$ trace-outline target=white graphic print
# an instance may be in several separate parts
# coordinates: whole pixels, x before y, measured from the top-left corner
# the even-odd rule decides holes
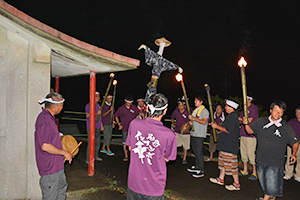
[[[184,114],[182,114],[183,119],[184,118],[186,118],[188,117]]]
[[[281,137],[281,135],[279,131],[278,130],[277,128],[276,131],[274,133],[275,136]]]
[[[138,155],[141,160],[142,164],[144,164],[144,158],[146,158],[149,165],[152,165],[152,161],[151,163],[152,158],[155,154],[154,151],[160,144],[159,140],[154,137],[152,133],[149,133],[147,137],[146,138],[141,135],[143,134],[139,131],[138,130],[136,136],[134,137],[138,140],[135,145],[138,147],[132,149],[133,152],[138,154]]]

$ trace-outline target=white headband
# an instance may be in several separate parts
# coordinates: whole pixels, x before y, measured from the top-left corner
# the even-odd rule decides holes
[[[231,100],[226,100],[226,104],[231,107],[235,109],[237,109],[239,105],[235,102]]]
[[[129,103],[133,103],[133,100],[126,100],[125,98],[125,102]]]
[[[253,100],[253,97],[247,96],[248,99]]]
[[[55,101],[51,98],[46,98],[48,99],[42,98],[40,99],[42,100],[38,100],[38,103],[41,104],[45,102],[46,101],[52,103],[58,103],[56,104],[60,103],[62,103],[66,100],[64,99],[60,100],[62,101]]]
[[[164,106],[160,108],[155,108],[153,105],[149,104],[148,107],[150,111],[151,115],[157,110],[163,110],[167,108],[168,106],[168,104],[167,104]]]

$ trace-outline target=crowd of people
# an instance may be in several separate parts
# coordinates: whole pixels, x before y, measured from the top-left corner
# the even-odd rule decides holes
[[[300,108],[295,109],[296,117],[286,123],[282,118],[287,105],[281,101],[273,102],[270,106],[270,117],[259,117],[257,108],[253,103],[253,97],[247,96],[248,118],[244,117],[243,111],[238,115],[236,111],[240,104],[230,100],[226,100],[224,108],[221,104],[216,105],[213,115],[214,123],[209,118],[210,114],[203,104],[206,100],[201,96],[196,96],[194,100],[195,109],[188,109],[184,97],[178,98],[177,105],[171,116],[172,129],[165,127],[161,121],[168,109],[168,99],[162,94],[155,94],[150,97],[146,106],[142,98],[137,100],[137,106],[133,104],[134,99],[131,95],[127,95],[124,100],[124,104],[115,110],[112,106],[112,95],[107,95],[102,110],[98,103],[100,99],[100,93],[96,91],[95,120],[95,161],[102,161],[98,152],[111,156],[115,155],[110,146],[113,131],[116,123],[122,134],[124,156],[122,161],[127,162],[130,158],[127,199],[163,199],[167,175],[166,162],[177,159],[177,146],[183,148],[182,164],[187,165],[187,157],[190,147],[195,157],[195,163],[186,169],[196,178],[205,177],[205,161],[214,161],[213,154],[218,151],[218,162],[219,176],[209,179],[213,184],[224,185],[225,175],[233,176],[233,184],[224,186],[228,190],[238,190],[242,189],[238,176],[249,176],[249,180],[258,180],[265,195],[258,199],[274,199],[283,195],[283,180],[290,180],[293,176],[296,181],[300,182],[300,164],[295,164],[297,159],[300,133]],[[41,177],[40,184],[43,196],[55,199],[65,199],[67,184],[64,172],[64,158],[71,163],[72,155],[68,152],[63,150],[55,121],[54,115],[59,114],[63,106],[64,100],[60,94],[52,92],[38,103],[45,103],[45,107],[37,118],[35,136],[36,158],[37,164]],[[209,144],[209,158],[204,161],[203,144],[206,139],[209,122],[211,126]],[[89,131],[90,106],[88,102],[85,108],[88,137]],[[239,170],[238,163],[238,156],[240,152],[243,168]],[[212,135],[212,129],[216,130],[218,141],[214,141]],[[86,162],[89,165],[89,139],[88,139]],[[104,135],[102,147],[100,149],[100,134],[102,130]],[[252,173],[248,167],[248,161],[252,166]],[[287,151],[287,159],[284,158]]]

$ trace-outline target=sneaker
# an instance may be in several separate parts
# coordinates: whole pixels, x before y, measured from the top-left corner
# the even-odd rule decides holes
[[[197,172],[195,173],[202,171],[194,166],[192,166],[192,167],[187,169],[187,171],[192,172]]]
[[[186,165],[187,163],[187,161],[186,160],[182,160],[182,164]]]
[[[108,152],[105,154],[109,156],[114,156],[116,154],[111,151]]]
[[[282,178],[285,180],[290,180],[292,178],[288,175],[286,175]]]
[[[210,180],[209,178],[210,182],[221,185],[224,185],[224,180],[223,180],[219,178],[210,178]]]
[[[300,183],[300,177],[294,177],[294,181],[295,180]]]
[[[226,185],[225,188],[230,191],[237,191],[241,189],[240,185],[238,185],[234,183],[231,185]]]
[[[105,149],[101,149],[100,152],[103,153],[107,153],[107,150]]]
[[[257,180],[257,175],[252,173],[252,175],[247,179],[252,180]]]
[[[98,157],[94,160],[98,161],[102,161],[102,158]]]
[[[204,176],[204,171],[199,171],[201,172],[194,173],[192,176],[196,178],[200,178]]]

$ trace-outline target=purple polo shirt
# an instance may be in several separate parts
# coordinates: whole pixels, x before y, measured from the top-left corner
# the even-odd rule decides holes
[[[111,112],[110,112],[105,116],[103,118],[103,114],[102,117],[102,121],[103,125],[112,125],[113,121],[113,119],[111,123],[110,124]],[[105,103],[104,102],[103,111],[102,109],[102,114],[108,111],[111,107],[111,104],[110,106]]]
[[[218,117],[217,114],[215,119],[214,117],[215,123],[217,123],[218,125],[222,124],[220,123],[224,121],[221,120],[222,115],[221,113]],[[213,135],[213,131],[211,130],[213,130],[211,127],[210,134],[212,137]],[[217,128],[216,130],[217,136],[218,138],[218,136],[220,132],[220,130],[219,132]],[[209,122],[210,124],[211,120],[209,117]]]
[[[139,113],[139,112],[138,108],[134,105],[132,104],[129,109],[124,104],[120,107],[119,107],[115,114],[115,116],[120,118],[121,123],[123,127],[122,131],[125,132],[129,131],[128,130],[129,125],[132,120],[136,118],[136,117]]]
[[[177,133],[180,133],[181,132],[181,128],[184,123],[189,122],[188,113],[187,109],[184,110],[183,113],[180,112],[178,108],[176,108],[173,112],[171,116],[171,119],[176,120],[176,126],[174,131]],[[186,133],[189,134],[191,133]]]
[[[298,138],[300,138],[300,123],[297,118],[294,118],[290,120],[289,119],[288,123],[293,129]]]
[[[42,112],[38,116],[36,120],[35,129],[35,146],[36,160],[38,171],[41,176],[50,174],[54,174],[60,171],[64,168],[64,156],[51,154],[45,151],[41,148],[44,143],[50,144],[62,150],[62,146],[59,132],[56,123],[55,117],[51,115],[51,113],[46,109],[42,108]]]
[[[252,122],[249,124],[251,124],[258,119],[258,108],[253,104],[251,104],[248,108],[248,118],[253,118]],[[246,133],[244,125],[241,125],[240,132],[240,136],[247,137],[255,138],[256,136],[252,134],[249,135]],[[244,114],[244,112],[243,109],[239,116],[239,118],[243,118]]]
[[[151,196],[160,196],[164,194],[165,187],[166,183],[167,171],[165,158],[169,160],[175,160],[177,152],[176,137],[175,133],[170,129],[164,126],[162,122],[149,117],[146,119],[135,119],[130,123],[126,145],[131,146],[130,157],[130,163],[128,175],[128,187],[133,191],[140,194]]]
[[[95,128],[99,128],[100,130],[101,126],[101,116],[100,114],[100,118],[98,122],[96,122],[97,118],[97,115],[95,115]],[[87,103],[85,107],[85,111],[86,113],[90,113],[90,103]],[[90,128],[90,118],[86,118],[86,126],[89,131]],[[97,103],[96,102],[95,108],[95,112],[96,112],[100,110],[100,105]]]

